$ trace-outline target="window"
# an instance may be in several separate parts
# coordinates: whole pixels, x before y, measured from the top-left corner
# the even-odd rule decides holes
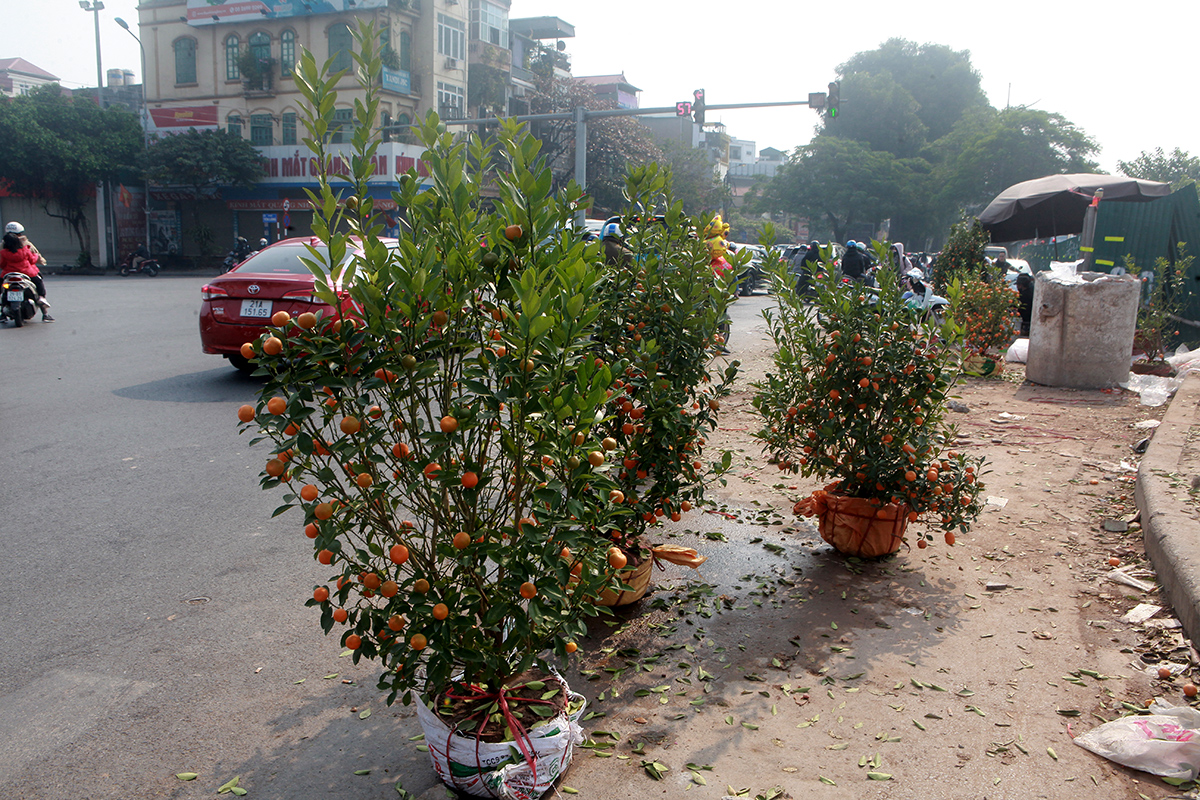
[[[399,36],[399,47],[398,52],[400,63],[400,69],[404,71],[411,71],[411,37],[408,31],[402,31]]]
[[[197,82],[196,58],[196,40],[189,38],[179,38],[173,44],[175,63],[175,84],[193,84]]]
[[[240,43],[239,38],[235,35],[230,35],[225,41],[226,76],[227,80],[240,80],[240,75],[239,57],[240,55]]]
[[[250,116],[250,140],[252,145],[259,146],[268,146],[274,144],[274,137],[273,120],[270,114],[260,115],[256,114]]]
[[[390,128],[392,121],[390,112],[385,111],[381,113],[381,140],[385,143],[392,141],[392,134]]]
[[[287,145],[297,145],[297,114],[293,112],[282,113],[282,144]]]
[[[487,0],[471,0],[470,6],[471,22],[470,34],[472,40],[480,40],[508,49],[508,14],[506,9]]]
[[[282,76],[289,76],[292,74],[295,62],[295,55],[296,35],[294,31],[286,30],[281,35],[281,52],[280,63]]]
[[[350,109],[336,109],[334,112],[334,120],[329,130],[331,135],[330,142],[337,144],[349,139],[351,129],[353,122],[353,111]]]
[[[252,35],[248,41],[250,51],[254,58],[261,62],[265,61],[269,62],[271,58],[271,39],[269,35],[263,32],[259,32]]]
[[[242,119],[240,115],[232,114],[227,117],[227,128],[229,133],[240,138],[242,137]]]
[[[465,26],[462,21],[439,13],[437,17],[438,21],[438,54],[461,60],[465,57]]]
[[[440,116],[451,119],[461,118],[463,109],[465,105],[465,92],[462,87],[439,81],[437,85],[438,99],[438,112]]]
[[[333,60],[329,70],[330,74],[350,69],[352,65],[351,51],[352,43],[352,36],[349,26],[343,22],[331,27],[328,32],[329,54]]]

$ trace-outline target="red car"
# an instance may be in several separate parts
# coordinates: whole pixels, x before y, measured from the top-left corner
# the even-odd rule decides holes
[[[321,249],[323,244],[316,238],[292,238],[277,242],[255,253],[231,270],[202,287],[202,302],[199,318],[200,335],[203,353],[223,355],[240,371],[251,372],[255,369],[240,353],[241,344],[259,339],[274,312],[286,311],[293,317],[309,310],[325,317],[354,312],[352,302],[344,291],[338,291],[343,303],[337,311],[313,295],[315,277],[301,261],[302,257],[312,258],[306,244]]]

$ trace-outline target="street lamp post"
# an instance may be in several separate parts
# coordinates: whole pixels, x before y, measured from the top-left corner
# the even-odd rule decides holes
[[[97,103],[102,110],[105,106],[103,90],[104,86],[101,55],[101,49],[99,13],[104,7],[102,0],[79,0],[79,4],[82,9],[94,13],[96,49],[97,89]],[[99,250],[102,266],[108,267],[107,217],[106,188],[105,183],[99,182],[97,189],[97,221]]]
[[[141,78],[142,100],[141,116],[144,138],[144,146],[148,151],[149,145],[149,135],[147,91],[146,55],[143,44],[138,36],[134,34],[127,22],[120,17],[116,17],[115,22],[135,39],[139,46],[141,57]],[[148,177],[145,182],[144,210],[145,224],[145,245],[148,250],[151,246],[150,231],[150,190]]]

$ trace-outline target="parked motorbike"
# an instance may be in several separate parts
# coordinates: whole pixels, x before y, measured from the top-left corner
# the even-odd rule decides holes
[[[933,287],[928,281],[923,271],[915,266],[904,274],[907,289],[901,297],[924,319],[930,320],[936,324],[941,325],[950,306],[949,299],[934,294]]]
[[[38,295],[35,285],[29,277],[22,273],[14,272],[4,275],[0,282],[0,322],[11,321],[15,327],[21,327],[28,320],[33,318],[36,312]]]
[[[131,254],[122,265],[120,269],[120,275],[125,276],[137,273],[144,273],[151,277],[155,277],[161,269],[158,260],[151,258],[147,258],[141,261],[136,267],[132,266],[132,261],[133,257]]]

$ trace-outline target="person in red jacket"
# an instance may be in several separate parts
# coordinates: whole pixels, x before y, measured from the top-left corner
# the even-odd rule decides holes
[[[10,231],[5,234],[0,245],[0,275],[16,272],[29,276],[38,291],[38,305],[42,308],[43,322],[51,322],[55,319],[48,314],[49,304],[45,299],[45,285],[38,267],[39,256],[34,250],[22,242],[19,235]]]

